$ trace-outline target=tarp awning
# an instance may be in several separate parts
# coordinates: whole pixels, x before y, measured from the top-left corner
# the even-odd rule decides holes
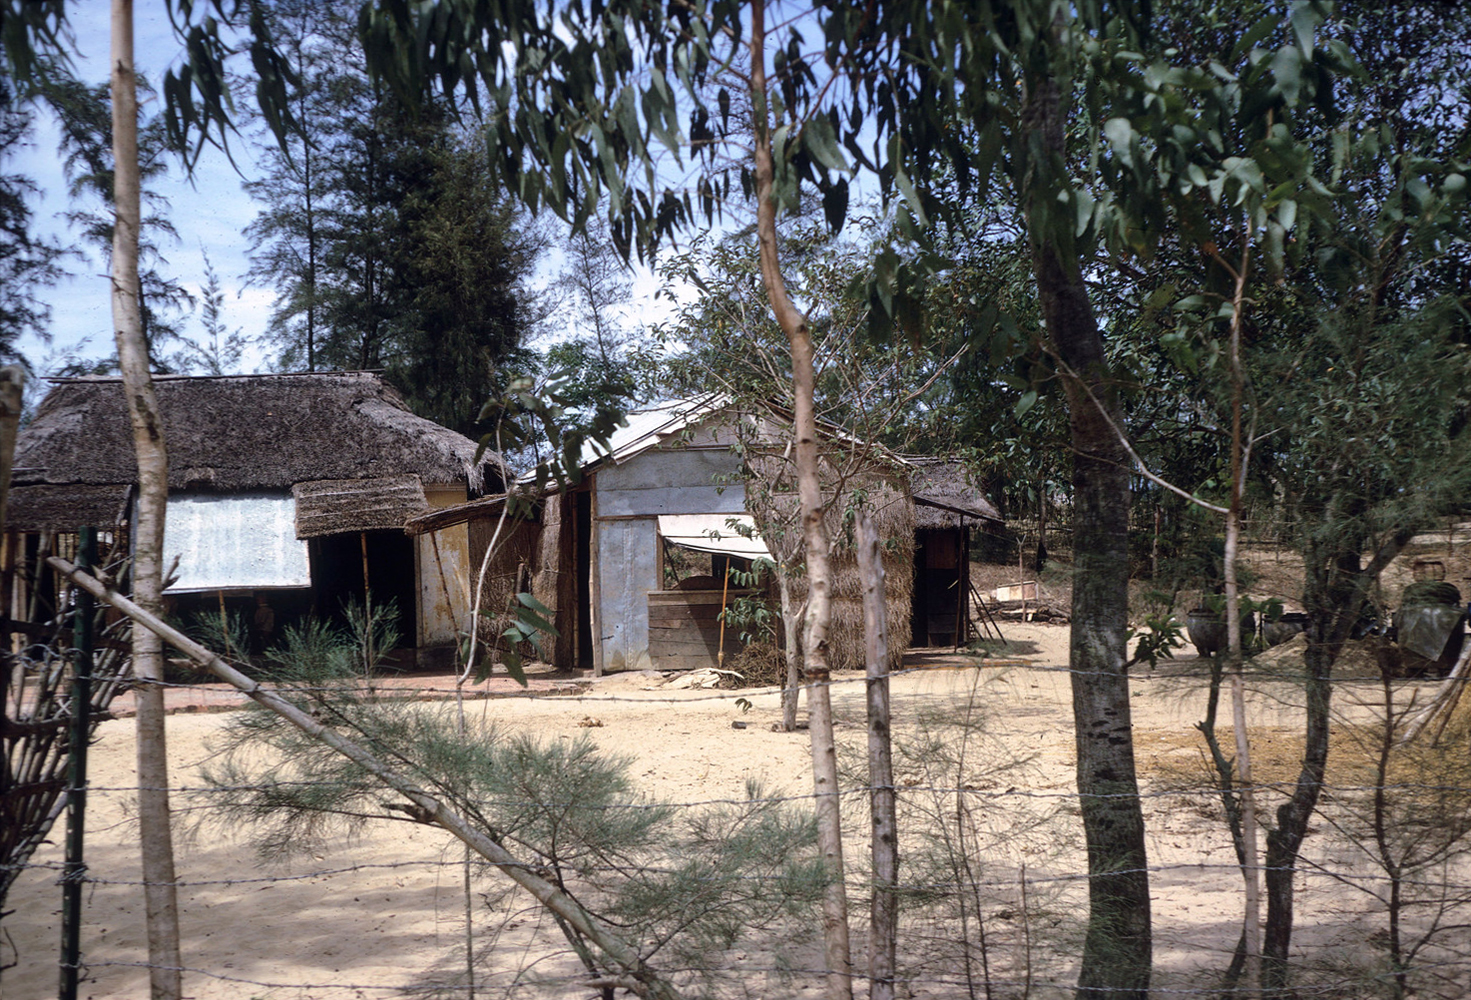
[[[168,591],[175,592],[300,587],[311,586],[307,545],[296,538],[295,503],[289,495],[182,495],[168,498],[163,564],[170,567],[178,557],[177,581]]]
[[[671,543],[697,551],[734,556],[747,559],[771,557],[765,543],[756,534],[756,527],[752,517],[744,514],[658,515],[658,529],[661,536]]]

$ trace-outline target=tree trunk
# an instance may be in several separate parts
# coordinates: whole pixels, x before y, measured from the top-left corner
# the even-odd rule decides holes
[[[819,847],[830,880],[822,901],[828,1000],[848,1000],[852,997],[851,967],[836,755],[832,721],[827,633],[831,618],[829,542],[824,526],[814,401],[813,345],[806,319],[791,300],[780,269],[776,228],[775,175],[767,104],[764,60],[765,4],[758,0],[751,5],[751,92],[754,114],[754,157],[759,259],[762,279],[777,322],[787,336],[792,357],[794,389],[793,427],[799,498],[809,585],[803,647],[805,678],[808,683],[809,722]]]
[[[1250,743],[1245,706],[1244,653],[1237,567],[1245,479],[1250,459],[1250,433],[1242,431],[1246,377],[1241,361],[1241,341],[1251,244],[1249,228],[1243,239],[1243,250],[1239,267],[1234,270],[1234,289],[1228,353],[1232,399],[1231,473],[1230,502],[1226,516],[1223,560],[1228,646],[1227,655],[1231,665],[1233,718],[1239,780],[1242,865],[1244,889],[1243,947],[1247,994],[1254,997],[1261,984],[1261,933],[1259,896],[1257,819],[1252,781]]]
[[[1242,871],[1245,895],[1242,940],[1247,994],[1255,997],[1261,982],[1261,930],[1257,824],[1245,701],[1244,662],[1239,595],[1235,563],[1240,529],[1240,489],[1242,481],[1239,473],[1233,477],[1232,506],[1226,521],[1225,564],[1226,609],[1228,637],[1228,658],[1231,664],[1233,721],[1239,782]]]
[[[870,912],[869,959],[870,1000],[893,1000],[897,942],[897,897],[898,841],[895,791],[892,760],[889,684],[889,653],[885,614],[886,587],[878,534],[867,514],[860,512],[856,524],[859,567],[863,584],[867,690],[868,743],[873,883]]]
[[[133,595],[140,606],[154,613],[161,609],[163,534],[168,488],[168,469],[163,426],[152,382],[141,310],[138,256],[140,218],[140,181],[137,142],[136,80],[133,65],[133,17],[131,0],[113,0],[111,80],[116,217],[112,258],[112,304],[118,360],[129,409],[139,476],[132,574]],[[136,679],[137,779],[139,787],[139,827],[152,998],[156,1000],[177,1000],[181,995],[179,932],[169,799],[161,639],[147,628],[132,630],[133,671]]]
[[[1293,883],[1296,862],[1322,788],[1328,755],[1331,700],[1331,669],[1359,617],[1371,584],[1409,541],[1411,532],[1400,532],[1379,548],[1368,566],[1361,566],[1360,553],[1368,540],[1340,530],[1330,547],[1309,540],[1303,547],[1305,570],[1303,603],[1308,615],[1305,689],[1306,710],[1303,764],[1291,796],[1276,811],[1277,826],[1267,830],[1263,865],[1267,907],[1262,942],[1262,984],[1268,991],[1286,988],[1289,973],[1288,958],[1294,919]]]
[[[1107,372],[1101,336],[1075,252],[1061,244],[1054,228],[1037,221],[1036,203],[1028,203],[1029,235],[1039,296],[1048,335],[1064,368],[1074,459],[1074,588],[1070,648],[1078,785],[1090,873],[1090,912],[1079,977],[1079,996],[1097,1000],[1145,999],[1149,989],[1152,951],[1149,888],[1143,822],[1134,762],[1126,656],[1128,557],[1129,461],[1118,433],[1121,419]],[[1057,83],[1051,79],[1031,78],[1022,110],[1030,141],[1041,140],[1044,156],[1064,159],[1063,114]],[[1052,196],[1034,189],[1031,198]]]

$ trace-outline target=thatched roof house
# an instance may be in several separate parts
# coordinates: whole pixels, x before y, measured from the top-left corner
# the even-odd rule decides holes
[[[405,475],[426,483],[461,483],[473,496],[485,491],[486,465],[475,463],[476,442],[411,413],[396,392],[374,373],[350,372],[218,377],[155,376],[169,456],[171,491],[203,491],[221,494],[292,489],[302,484],[336,481],[353,485],[340,491],[311,490],[312,535],[359,528],[359,523],[371,505],[428,510],[424,498],[405,491]],[[95,377],[58,380],[18,439],[9,526],[26,530],[68,530],[77,526],[65,504],[44,501],[65,491],[26,489],[37,485],[100,488],[74,491],[78,498],[106,494],[106,487],[132,486],[136,478],[131,429],[120,379]]]
[[[469,542],[448,545],[459,552],[419,553],[401,532],[408,518],[503,488],[499,468],[476,455],[477,443],[410,412],[396,392],[374,373],[339,372],[221,377],[155,376],[170,464],[170,507],[165,550],[180,556],[180,578],[171,593],[220,592],[248,601],[251,593],[269,589],[276,600],[306,604],[330,614],[344,601],[370,596],[395,599],[411,646],[454,641],[453,579],[464,572]],[[126,526],[137,472],[123,386],[117,378],[58,379],[18,441],[6,531],[23,533],[68,532],[82,525],[114,530]]]

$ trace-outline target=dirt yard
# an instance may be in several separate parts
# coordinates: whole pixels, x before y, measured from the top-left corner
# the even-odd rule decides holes
[[[464,933],[460,849],[431,827],[375,821],[360,836],[282,867],[258,865],[246,829],[194,822],[208,817],[210,796],[197,775],[233,711],[171,715],[169,729],[181,837],[178,846],[186,995],[193,998],[366,998],[417,995],[456,976]],[[997,996],[1066,996],[1086,898],[1079,814],[1072,796],[1074,760],[1065,626],[1010,624],[1006,666],[941,655],[919,655],[894,685],[899,784],[910,820],[955,808],[955,785],[965,790],[981,909]],[[674,690],[659,676],[616,675],[589,685],[582,695],[492,699],[474,703],[472,711],[553,742],[586,735],[610,753],[628,757],[639,789],[673,803],[741,798],[748,778],[762,779],[768,794],[800,796],[811,790],[807,734],[772,731],[780,712],[775,693]],[[1195,723],[1204,715],[1206,662],[1190,658],[1134,673],[1133,716],[1147,815],[1158,987],[1194,990],[1226,964],[1239,930],[1242,889]],[[83,946],[89,979],[81,995],[99,998],[146,996],[144,935],[132,802],[134,744],[130,719],[104,723],[93,751],[87,858],[95,883],[87,892]],[[496,900],[476,916],[483,961],[481,996],[589,997],[554,927],[521,900]],[[0,955],[19,964],[0,975],[5,997],[26,1000],[54,995],[59,935],[59,828],[11,895]],[[1354,972],[1373,965],[1384,920],[1367,897],[1320,873],[1300,876],[1298,947],[1317,965]],[[1263,677],[1254,681],[1249,707],[1261,781],[1289,780],[1295,774],[1301,739],[1301,692],[1289,681]],[[907,996],[961,996],[967,989],[938,938],[950,932],[918,903],[901,950],[911,975]],[[812,974],[781,982],[760,946],[726,957],[741,972],[738,991],[754,996],[819,996],[821,982]],[[860,768],[865,738],[862,678],[843,677],[833,691],[845,759]],[[905,749],[938,732],[954,737],[956,712],[969,712],[969,757],[956,774],[933,756]],[[1376,683],[1351,678],[1336,686],[1340,738],[1373,717]],[[865,870],[867,808],[854,796],[847,815],[850,872]],[[1331,830],[1317,828],[1307,854],[1324,867],[1350,864],[1350,852]],[[1431,684],[1406,684],[1399,694],[1427,698]],[[866,913],[853,913],[853,927],[866,927]]]

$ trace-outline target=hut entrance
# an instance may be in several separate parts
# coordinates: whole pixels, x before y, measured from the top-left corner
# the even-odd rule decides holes
[[[575,660],[579,668],[591,668],[594,664],[594,654],[592,630],[591,553],[592,522],[591,515],[591,492],[585,489],[568,494],[575,506],[575,530],[573,534],[575,540],[577,617]]]
[[[416,576],[413,540],[399,530],[377,530],[320,536],[308,541],[315,613],[323,619],[342,624],[346,607],[351,603],[362,604],[365,598],[364,571],[364,540],[367,554],[367,576],[374,608],[393,601],[400,648],[418,646],[416,631]]]
[[[912,644],[917,647],[956,645],[958,631],[965,628],[968,610],[963,603],[967,595],[969,529],[964,527],[917,530],[914,563],[915,575],[911,627]]]

